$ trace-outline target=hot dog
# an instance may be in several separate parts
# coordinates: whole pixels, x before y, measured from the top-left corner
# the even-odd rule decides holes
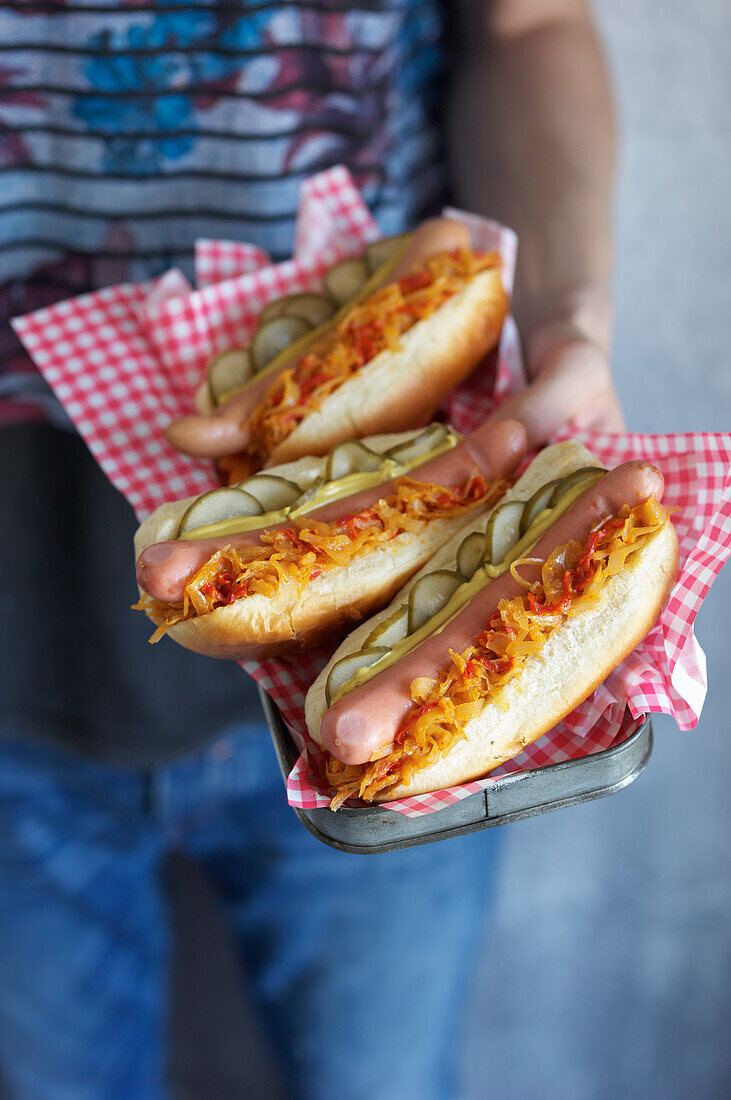
[[[391,596],[475,510],[481,511],[501,495],[525,451],[525,431],[519,422],[506,420],[488,424],[460,442],[445,426],[435,425],[423,432],[343,443],[326,459],[301,460],[251,479],[242,486],[244,498],[261,489],[263,482],[280,482],[295,491],[290,506],[254,517],[223,519],[223,531],[209,521],[207,499],[236,494],[240,490],[224,488],[197,500],[165,505],[142,525],[136,538],[138,583],[144,595],[138,606],[179,643],[204,654],[238,659],[286,653],[333,633],[383,605]],[[338,481],[313,485],[322,469],[333,470],[349,447],[366,458],[370,473],[349,473]],[[311,484],[303,504],[298,497],[294,476]],[[418,458],[419,440],[438,444]],[[195,525],[199,515],[206,519],[206,525]]]
[[[630,462],[604,474],[584,449],[563,443],[543,451],[488,518],[488,527],[501,510],[529,513],[515,546],[456,588],[439,615],[410,638],[389,639],[390,654],[358,670],[360,655],[377,645],[379,634],[409,593],[402,590],[389,608],[350,635],[308,693],[306,713],[309,731],[331,754],[327,772],[336,789],[335,806],[354,793],[378,801],[441,788],[484,775],[549,729],[587,697],[643,638],[660,612],[677,570],[677,539],[661,503],[664,482],[659,470],[643,462]],[[462,531],[409,584],[412,594],[436,566],[454,565]],[[535,487],[537,482],[549,481],[550,492]],[[510,566],[516,553],[523,564]]]
[[[402,430],[426,424],[447,391],[463,379],[498,341],[508,302],[499,277],[499,256],[470,251],[469,233],[463,224],[447,219],[434,219],[421,225],[396,254],[379,267],[354,300],[342,307],[333,319],[301,338],[214,409],[206,388],[201,390],[203,415],[179,418],[165,430],[169,443],[186,454],[218,459],[229,483],[265,467],[302,457],[327,453],[342,438]],[[293,324],[291,317],[267,319],[266,326]]]

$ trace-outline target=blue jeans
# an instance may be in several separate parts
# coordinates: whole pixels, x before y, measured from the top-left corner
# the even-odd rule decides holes
[[[200,861],[216,887],[237,937],[256,1005],[268,1031],[291,1096],[313,1100],[453,1100],[459,1094],[453,1077],[468,989],[494,873],[496,838],[487,833],[380,856],[350,856],[327,848],[309,835],[286,804],[283,785],[266,731],[235,728],[206,751],[151,771],[108,767],[36,741],[0,741],[0,1095],[17,1100],[156,1100],[167,1096],[164,1043],[171,936],[159,874],[165,851],[182,849]]]

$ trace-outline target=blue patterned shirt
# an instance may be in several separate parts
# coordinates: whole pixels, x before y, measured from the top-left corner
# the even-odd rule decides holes
[[[112,282],[153,277],[174,264],[191,274],[193,243],[198,236],[254,241],[278,259],[290,254],[299,185],[306,175],[336,163],[347,163],[386,235],[397,232],[438,204],[443,185],[438,112],[442,93],[443,14],[439,0],[299,0],[295,2],[179,2],[136,0],[30,0],[0,10],[0,389],[5,420],[43,411],[54,416],[53,404],[39,377],[34,376],[6,320],[11,316]]]

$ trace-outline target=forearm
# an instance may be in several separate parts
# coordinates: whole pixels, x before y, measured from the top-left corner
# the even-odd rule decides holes
[[[575,328],[607,354],[610,332],[611,209],[614,150],[614,119],[610,89],[603,58],[587,7],[581,0],[505,0],[491,4],[467,0],[454,6],[459,43],[449,110],[450,160],[456,199],[464,207],[491,214],[517,229],[521,242],[514,307],[525,343],[550,341],[550,329]],[[539,368],[544,349],[536,346],[528,359]]]

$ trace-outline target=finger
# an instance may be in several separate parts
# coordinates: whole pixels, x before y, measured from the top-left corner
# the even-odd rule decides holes
[[[222,417],[210,416],[186,416],[173,421],[164,429],[164,435],[170,445],[181,453],[194,457],[218,459],[242,450],[248,441],[249,435],[248,428],[233,420]]]
[[[613,394],[608,365],[601,351],[587,341],[574,339],[562,346],[556,347],[536,378],[525,391],[507,400],[496,412],[496,417],[515,417],[522,420],[525,426],[530,446],[537,446],[547,441],[561,428],[570,423],[588,422],[602,414],[607,407],[611,423],[621,424],[621,411],[615,397],[610,400],[608,395]]]

